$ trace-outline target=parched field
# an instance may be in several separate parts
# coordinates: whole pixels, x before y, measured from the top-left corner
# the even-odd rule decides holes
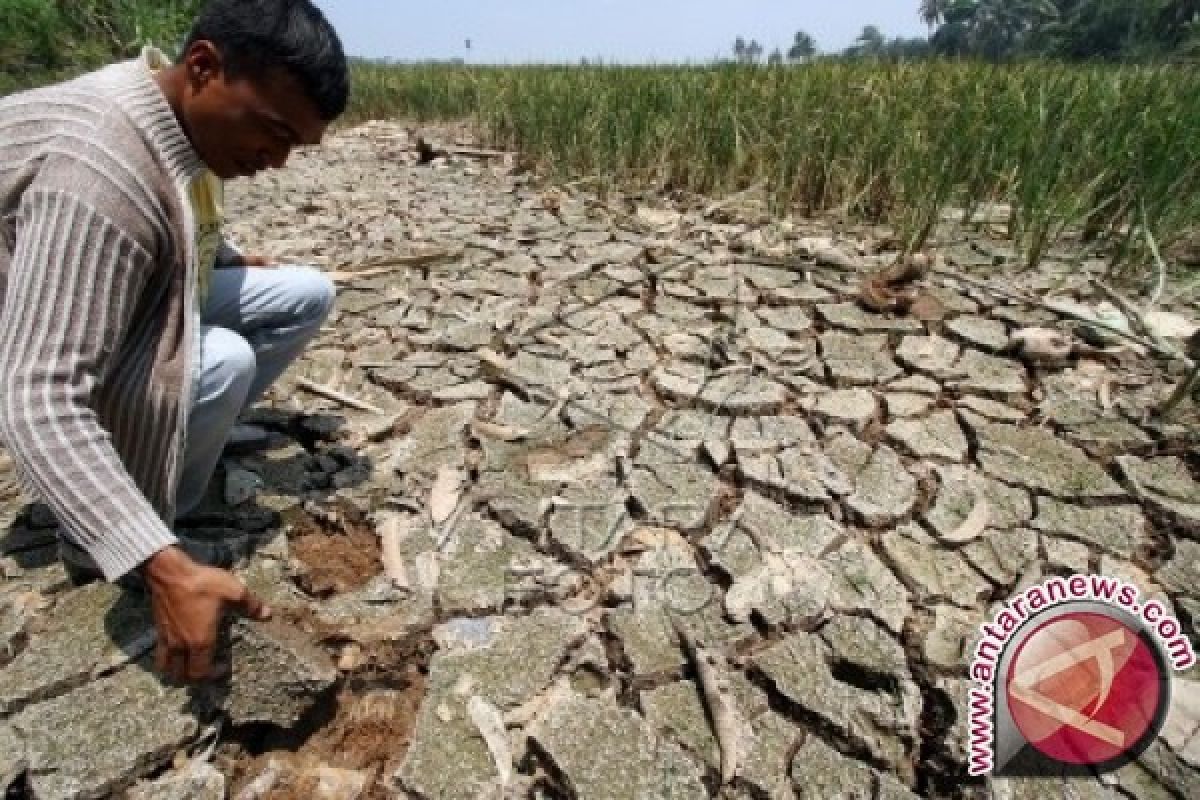
[[[1196,674],[1177,675],[1170,725],[1142,757],[1108,779],[1052,783],[968,778],[967,667],[980,625],[1017,592],[1056,575],[1093,571],[1126,578],[1179,617],[1188,636],[1200,611],[1200,485],[1196,481],[1196,407],[1187,399],[1166,420],[1151,413],[1185,373],[1178,338],[1106,341],[1069,317],[1095,307],[1106,260],[1071,236],[1049,238],[1035,270],[1008,237],[1013,212],[991,191],[981,219],[965,223],[949,189],[925,231],[935,266],[896,288],[912,301],[884,314],[870,309],[864,286],[906,248],[903,224],[877,225],[848,212],[779,216],[781,183],[731,196],[767,173],[714,171],[673,195],[607,191],[535,177],[522,164],[557,151],[524,140],[515,117],[506,137],[459,143],[456,128],[375,123],[341,130],[322,148],[297,154],[286,170],[230,187],[230,231],[245,247],[327,270],[341,286],[335,315],[301,362],[248,417],[273,431],[267,451],[226,458],[203,508],[181,524],[191,547],[235,546],[239,572],[278,609],[273,624],[236,623],[230,633],[231,678],[199,692],[163,687],[144,666],[153,638],[144,599],[106,586],[69,590],[54,559],[54,520],[20,496],[5,466],[3,617],[7,659],[0,668],[0,776],[19,776],[38,798],[163,797],[639,800],[643,798],[1200,797]],[[1160,293],[1150,280],[1120,286],[1137,303],[1195,318],[1190,290],[1172,277]],[[1050,363],[1033,360],[1014,335],[1033,327],[1059,330],[1069,351]],[[840,174],[834,149],[826,208],[885,178]],[[909,195],[895,187],[886,208],[903,217]],[[812,131],[875,133],[861,127],[813,124]],[[489,150],[513,141],[529,144],[521,156]],[[1173,170],[1176,180],[1194,179],[1192,157]],[[877,163],[903,167],[897,149]],[[689,142],[687,130],[656,141]]]

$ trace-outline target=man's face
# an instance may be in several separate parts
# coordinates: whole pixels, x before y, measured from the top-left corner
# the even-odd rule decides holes
[[[186,71],[187,86],[182,104],[183,122],[194,147],[211,170],[223,180],[250,176],[268,167],[282,168],[294,146],[319,143],[327,127],[298,81],[284,69],[273,69],[262,75],[229,77],[217,49],[208,42],[198,42],[189,49],[180,66]]]

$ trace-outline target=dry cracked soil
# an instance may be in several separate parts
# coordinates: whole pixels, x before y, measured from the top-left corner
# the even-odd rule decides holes
[[[1055,575],[1097,571],[1126,578],[1180,617],[1188,636],[1200,607],[1200,492],[1191,401],[1164,421],[1148,412],[1182,376],[1179,368],[1119,342],[1083,343],[1070,317],[1012,295],[1095,303],[1088,270],[1064,250],[1035,271],[1006,268],[1013,255],[988,223],[938,230],[940,264],[912,287],[921,297],[908,313],[875,314],[859,302],[863,276],[897,258],[888,231],[832,219],[773,220],[753,194],[713,200],[609,194],[546,185],[503,154],[467,152],[417,164],[415,131],[398,124],[374,123],[337,132],[323,148],[297,153],[288,169],[229,187],[229,229],[243,247],[327,271],[339,284],[338,306],[307,354],[245,419],[271,432],[265,450],[224,458],[204,504],[178,530],[192,549],[233,548],[238,572],[279,610],[271,624],[229,621],[224,648],[230,675],[208,687],[166,687],[146,667],[154,636],[144,598],[104,584],[71,589],[57,560],[55,519],[19,491],[9,458],[1,452],[0,773],[10,798],[354,798],[647,800],[651,798],[1200,798],[1200,693],[1193,672],[1176,675],[1168,726],[1140,758],[1104,778],[1053,782],[968,778],[967,667],[981,625],[1014,593]],[[1036,326],[1069,336],[1073,353],[1055,364],[1023,359],[1012,334]]]

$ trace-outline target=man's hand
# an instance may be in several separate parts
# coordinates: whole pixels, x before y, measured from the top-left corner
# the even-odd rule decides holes
[[[230,572],[198,564],[177,547],[172,546],[158,552],[143,564],[142,573],[150,591],[153,616],[157,632],[155,667],[172,680],[194,682],[203,681],[214,677],[213,664],[219,623],[226,605],[233,606],[252,619],[267,620],[272,611],[246,587],[244,583]]]

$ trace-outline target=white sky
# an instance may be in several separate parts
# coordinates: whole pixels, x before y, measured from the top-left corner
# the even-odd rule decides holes
[[[925,35],[928,31],[918,17],[918,0],[842,0],[836,3],[813,0],[499,0],[315,0],[337,28],[350,55],[408,60],[463,57],[472,63],[575,62],[585,57],[630,63],[703,61],[731,55],[733,40],[739,35],[762,43],[765,57],[775,46],[786,52],[797,29],[813,35],[822,51],[838,51],[852,43],[865,24],[876,24],[888,37]]]

